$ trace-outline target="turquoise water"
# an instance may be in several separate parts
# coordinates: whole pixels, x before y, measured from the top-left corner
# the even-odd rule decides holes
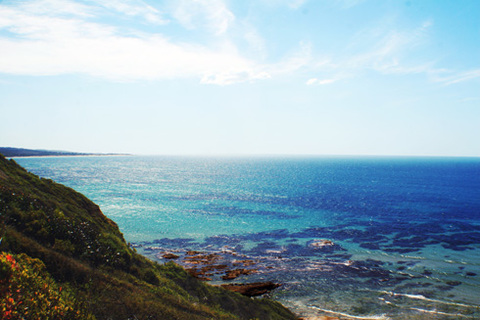
[[[220,254],[223,263],[233,265],[243,260],[254,260],[256,272],[240,277],[234,281],[275,281],[283,284],[271,296],[303,315],[327,315],[366,319],[437,319],[480,319],[480,164],[479,158],[360,158],[336,157],[314,158],[228,158],[133,157],[83,157],[17,158],[18,163],[35,173],[71,187],[87,196],[99,205],[104,213],[118,223],[127,240],[137,246],[139,251],[153,259],[164,261],[161,253],[174,251],[183,258],[191,250]],[[212,274],[212,283],[222,283],[220,276]]]

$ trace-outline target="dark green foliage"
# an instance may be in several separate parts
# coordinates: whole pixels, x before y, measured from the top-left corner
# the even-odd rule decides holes
[[[0,153],[7,157],[16,157],[39,156],[54,156],[77,155],[81,155],[81,153],[78,153],[59,151],[39,150],[19,148],[4,147],[0,147]]]
[[[79,156],[84,155],[82,156],[89,155],[120,155],[118,154],[104,154],[86,153],[82,153],[66,151],[39,150],[35,149],[14,148],[10,147],[0,147],[0,153],[7,157],[18,157],[41,156]],[[126,154],[121,154],[124,155]]]
[[[68,287],[75,306],[83,306],[80,312],[93,315],[98,319],[264,319],[295,319],[295,316],[276,302],[262,299],[252,299],[205,284],[190,276],[180,267],[172,263],[160,265],[141,256],[128,246],[115,223],[103,215],[98,206],[76,191],[46,179],[42,179],[26,171],[11,160],[7,160],[0,154],[0,250],[18,254],[22,253],[40,260],[45,266],[45,273],[55,281],[52,287]],[[0,274],[4,276],[8,270],[1,269]]]

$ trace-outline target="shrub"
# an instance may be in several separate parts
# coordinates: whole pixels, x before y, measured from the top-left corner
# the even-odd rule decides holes
[[[54,282],[45,270],[45,266],[40,260],[31,258],[23,254],[17,255],[13,255],[2,252],[0,256],[0,308],[4,320],[17,319],[49,319],[53,320],[68,319],[94,319],[93,316],[83,311],[81,304],[75,300],[69,290],[64,290]]]

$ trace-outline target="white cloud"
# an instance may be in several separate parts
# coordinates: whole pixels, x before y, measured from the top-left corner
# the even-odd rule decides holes
[[[262,2],[270,6],[286,6],[292,9],[297,9],[303,6],[308,0],[262,0]]]
[[[221,35],[226,32],[235,19],[235,17],[222,0],[177,0],[175,2],[174,17],[183,25],[187,28],[192,29],[196,27],[206,27],[211,32],[216,35]]]
[[[433,81],[449,85],[474,79],[480,77],[480,69],[469,70],[465,71],[453,71],[439,68],[435,66],[436,62],[430,56],[428,61],[418,61],[415,56],[417,48],[424,46],[428,38],[430,30],[434,25],[433,20],[424,20],[417,28],[410,30],[403,30],[383,31],[377,30],[373,33],[380,39],[371,49],[351,57],[339,62],[337,66],[342,66],[346,69],[350,69],[351,74],[358,73],[365,69],[374,70],[383,74],[399,74],[403,75],[412,74],[423,74]]]
[[[149,33],[133,32],[127,36],[120,33],[116,27],[83,19],[99,7],[81,5],[76,12],[70,1],[50,0],[41,0],[43,4],[55,5],[57,10],[52,13],[34,1],[27,1],[16,7],[0,5],[0,27],[14,34],[14,37],[0,36],[0,72],[21,75],[40,75],[83,74],[118,81],[132,81],[144,79],[198,78],[202,83],[224,84],[268,78],[269,74],[262,67],[238,54],[236,47],[227,41],[213,48],[205,45],[176,42],[159,34]],[[218,18],[215,23],[218,32],[224,32],[229,20],[223,20],[221,7],[215,8],[203,2],[209,11],[209,19],[214,20]],[[122,6],[116,1],[110,1],[104,6],[115,6],[118,11],[128,10],[127,6]],[[140,2],[139,11],[131,10],[131,14],[146,14]],[[137,2],[129,1],[128,6],[132,6]],[[214,18],[216,11],[221,15]]]
[[[94,0],[97,4],[104,7],[108,9],[112,9],[117,11],[128,16],[138,16],[142,17],[147,21],[151,23],[158,24],[164,24],[168,22],[168,20],[163,18],[161,13],[156,9],[140,0]]]
[[[309,42],[302,42],[279,60],[267,63],[268,53],[267,41],[248,21],[238,21],[222,0],[180,0],[175,2],[170,13],[185,27],[196,28],[214,35],[208,42],[178,40],[172,36],[168,38],[160,33],[163,27],[157,25],[167,23],[168,12],[163,13],[139,0],[88,0],[81,3],[69,0],[27,0],[0,4],[0,30],[8,31],[0,34],[0,72],[21,75],[42,75],[83,74],[118,81],[150,80],[180,78],[197,78],[201,83],[222,85],[266,79],[282,75],[308,71],[307,85],[326,85],[345,79],[357,77],[367,70],[385,74],[425,74],[433,81],[448,85],[479,78],[479,69],[456,72],[435,68],[435,62],[415,60],[416,49],[424,45],[434,22],[426,19],[415,28],[408,30],[393,30],[384,26],[392,21],[359,31],[344,53],[315,54],[313,44]],[[128,33],[111,23],[101,22],[104,14],[112,21],[112,9],[119,19],[136,17],[154,26],[157,33],[129,29]],[[245,44],[241,52],[237,46],[241,41]]]
[[[443,69],[436,67],[437,62],[430,57],[427,61],[418,59],[416,53],[427,43],[430,30],[434,24],[432,20],[425,20],[415,28],[408,30],[393,30],[387,27],[391,21],[387,19],[386,22],[376,24],[375,28],[360,30],[346,47],[347,54],[324,56],[316,58],[312,57],[307,64],[312,71],[322,75],[322,77],[313,77],[306,81],[305,85],[320,85],[329,84],[344,79],[356,78],[367,72],[373,71],[385,75],[422,75],[434,82],[449,85],[480,78],[480,69],[476,69],[459,72]]]
[[[248,71],[235,72],[233,69],[231,72],[227,72],[207,75],[202,78],[201,83],[206,84],[227,85],[235,83],[251,81],[258,80],[263,80],[271,78],[270,74],[266,72],[255,72],[254,70]]]
[[[337,81],[339,79],[325,79],[321,80],[316,78],[311,78],[305,83],[308,85],[324,85],[333,83]]]
[[[57,15],[68,15],[85,17],[92,16],[93,12],[92,7],[70,0],[38,0],[36,1],[25,1],[21,3],[20,7],[23,12],[39,14]]]
[[[384,74],[429,74],[433,69],[434,62],[430,61],[417,63],[412,57],[415,49],[423,45],[429,29],[433,24],[432,20],[428,20],[423,22],[420,26],[412,30],[392,30],[386,27],[384,23],[377,24],[375,28],[360,30],[353,38],[352,42],[345,47],[348,54],[333,56],[329,58],[322,57],[316,60],[317,62],[311,66],[316,70],[329,75],[328,79],[322,80],[315,78],[310,79],[306,84],[328,84],[342,79],[358,77],[365,71],[373,71]]]
[[[112,35],[98,38],[88,37],[69,39],[57,39],[53,41],[15,41],[0,39],[0,47],[5,48],[0,54],[1,60],[9,63],[0,63],[0,71],[15,74],[48,75],[78,73],[120,81],[127,81],[141,79],[166,79],[188,77],[194,77],[211,80],[202,80],[206,83],[226,84],[246,80],[250,77],[254,79],[265,78],[254,71],[256,66],[249,61],[229,52],[215,52],[203,47],[170,43],[166,38],[158,36],[151,36],[147,38],[120,37]],[[243,74],[243,78],[238,76]]]
[[[357,54],[348,59],[347,64],[349,67],[360,69],[365,68],[374,69],[381,72],[388,72],[390,68],[398,70],[401,64],[400,60],[422,43],[423,37],[425,30],[425,24],[422,24],[422,26],[415,30],[411,31],[388,31],[376,36],[377,40],[372,46],[365,51]]]
[[[480,69],[477,69],[459,72],[455,72],[443,69],[441,70],[430,70],[430,74],[433,80],[433,81],[445,84],[446,85],[451,85],[478,78],[480,78]]]
[[[480,97],[468,97],[460,99],[460,102],[465,102],[480,101]]]
[[[265,42],[265,40],[253,27],[249,26],[245,27],[243,27],[244,31],[243,38],[245,39],[249,46],[249,51],[251,51],[253,55],[261,59],[265,59],[267,56],[267,46]]]
[[[289,0],[287,4],[290,7],[294,9],[297,9],[304,5],[308,0]]]
[[[307,42],[300,42],[299,47],[286,56],[277,63],[267,66],[269,74],[284,74],[291,73],[305,67],[311,66],[314,62],[312,58],[312,44]]]
[[[365,1],[366,0],[332,0],[332,3],[337,6],[344,9],[349,9]]]

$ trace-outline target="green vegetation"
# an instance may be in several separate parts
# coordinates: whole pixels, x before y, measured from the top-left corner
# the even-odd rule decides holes
[[[0,153],[7,157],[20,157],[43,156],[83,156],[100,155],[98,156],[105,155],[128,155],[126,154],[119,154],[109,153],[105,154],[89,153],[82,153],[66,151],[41,150],[33,149],[15,148],[9,147],[0,147]]]
[[[7,160],[0,154],[0,278],[0,309],[6,319],[208,319],[295,319],[294,315],[278,303],[265,299],[252,299],[203,283],[187,274],[182,268],[173,263],[162,265],[155,263],[136,253],[125,241],[116,224],[102,213],[97,205],[73,190],[47,179],[40,178],[28,172],[11,160]]]
[[[0,287],[1,297],[0,302],[0,309],[4,319],[59,319],[85,320],[95,319],[92,315],[85,312],[87,308],[78,304],[78,301],[72,296],[72,291],[58,286],[45,269],[45,265],[38,259],[33,259],[24,254],[14,256],[4,253],[0,253]]]

